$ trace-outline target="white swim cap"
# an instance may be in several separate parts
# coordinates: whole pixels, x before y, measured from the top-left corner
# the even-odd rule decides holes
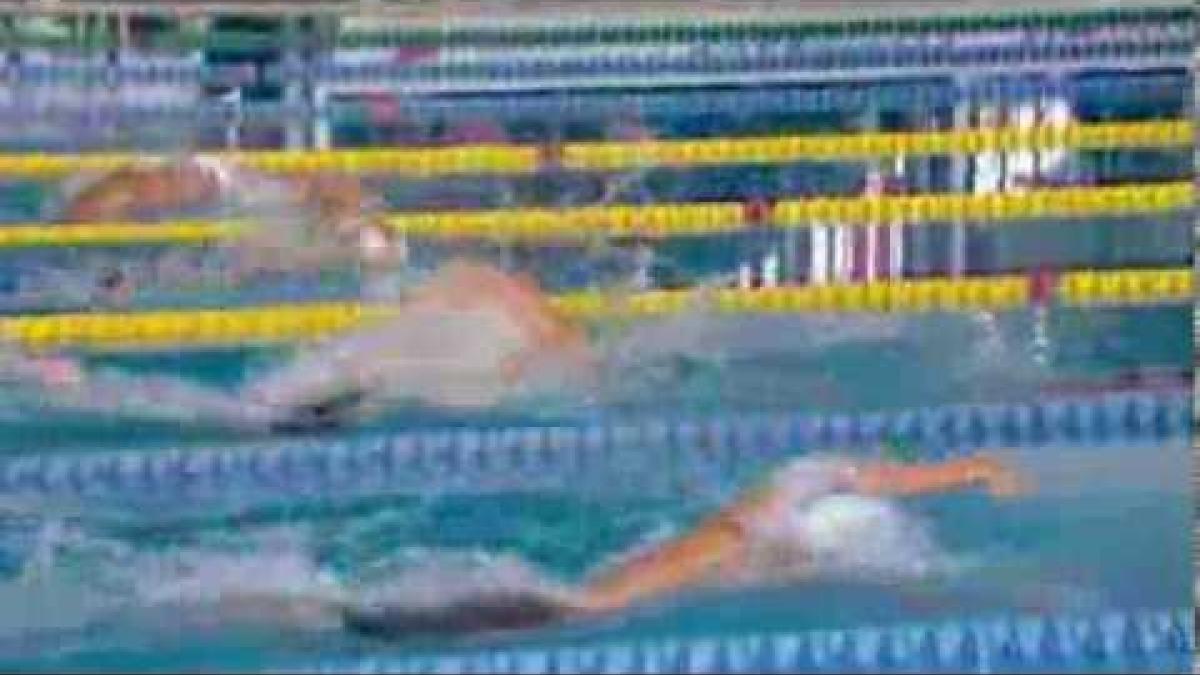
[[[394,240],[388,238],[380,228],[367,226],[360,229],[359,240],[359,248],[364,258],[369,261],[380,261],[392,259],[403,261],[407,259],[407,247],[403,240],[398,239]]]
[[[806,548],[816,566],[829,573],[891,578],[909,578],[925,576],[933,570],[936,563],[943,557],[924,523],[905,512],[892,502],[856,494],[832,494],[817,500],[801,511],[792,514],[797,544]]]

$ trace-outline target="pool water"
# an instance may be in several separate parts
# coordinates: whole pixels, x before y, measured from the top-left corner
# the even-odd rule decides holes
[[[582,422],[626,414],[662,416],[774,411],[791,412],[855,412],[884,411],[920,405],[1024,401],[1064,387],[1086,392],[1112,388],[1114,379],[1135,371],[1154,371],[1178,377],[1181,388],[1192,359],[1190,341],[1179,338],[1191,329],[1188,308],[1167,306],[1100,310],[1054,309],[1042,317],[1032,311],[908,317],[841,316],[811,317],[699,317],[642,323],[613,339],[621,349],[608,349],[604,380],[596,390],[545,392],[512,401],[490,413],[450,413],[407,407],[364,427],[363,431]],[[199,442],[233,442],[241,437],[214,424],[187,424],[185,412],[166,411],[156,419],[139,410],[93,412],[56,406],[45,398],[11,392],[6,413],[0,417],[0,449],[12,455],[54,448],[77,451]],[[285,361],[289,352],[275,348],[93,356],[89,365],[137,375],[162,374],[234,394],[239,386]]]
[[[320,658],[457,651],[536,644],[542,647],[637,637],[675,637],[841,628],[1028,612],[1092,613],[1178,606],[1190,591],[1189,524],[1191,516],[1184,443],[1168,447],[1051,447],[1009,456],[1040,481],[1038,493],[1008,502],[973,494],[914,499],[903,508],[934,536],[944,568],[923,579],[901,583],[830,578],[807,583],[769,582],[760,587],[700,592],[651,605],[617,618],[518,635],[463,638],[418,638],[394,644],[349,636],[331,626],[256,622],[252,616],[209,604],[216,594],[271,589],[313,594],[333,577],[364,598],[383,596],[408,563],[473,550],[476,564],[495,564],[501,555],[516,556],[553,578],[574,581],[614,554],[692,523],[739,486],[727,485],[682,500],[631,496],[598,499],[559,494],[412,498],[269,515],[243,521],[108,525],[81,519],[57,524],[9,518],[3,521],[6,578],[0,584],[5,610],[0,622],[4,669],[156,670],[203,667],[227,671],[293,665]],[[178,601],[152,610],[151,598]]]
[[[914,527],[927,528],[936,546],[931,576],[900,581],[875,578],[766,579],[749,587],[695,592],[607,619],[520,634],[382,642],[346,634],[328,607],[331,596],[365,603],[387,595],[412,566],[512,565],[542,581],[572,583],[631,547],[679,532],[761,478],[768,459],[693,462],[702,448],[680,447],[667,458],[616,465],[563,488],[469,493],[432,483],[419,489],[255,494],[253,487],[214,493],[196,502],[185,492],[140,499],[136,491],[117,499],[0,493],[0,670],[244,670],[297,667],[328,660],[615,642],[874,626],[1016,614],[1067,612],[1084,616],[1185,607],[1192,586],[1187,448],[1122,444],[1119,437],[1106,446],[1041,447],[1013,457],[1039,483],[1036,493],[1008,502],[971,494],[912,500],[901,505]],[[601,424],[633,415],[665,420],[745,413],[855,414],[970,403],[1026,403],[1067,391],[1112,392],[1131,371],[1174,374],[1159,386],[1182,393],[1191,364],[1190,307],[1164,306],[895,316],[710,316],[702,313],[595,328],[607,369],[595,391],[552,391],[510,401],[496,411],[454,414],[407,406],[345,434],[292,438],[300,446],[351,444],[402,431]],[[87,412],[18,391],[7,391],[0,415],[0,451],[9,459],[24,456],[156,455],[166,450],[252,449],[268,439],[207,424],[183,423],[187,410],[152,417],[136,408]],[[233,395],[241,385],[289,359],[288,349],[249,349],[89,356],[89,366],[135,375],[167,375]],[[649,489],[644,475],[664,468],[677,474],[667,491]],[[251,592],[268,597],[234,605],[228,600]]]
[[[762,476],[762,465],[689,474],[687,449],[673,457],[685,478],[668,493],[620,489],[621,475],[600,473],[573,492],[450,494],[297,495],[254,508],[172,509],[170,502],[116,505],[5,503],[0,529],[0,668],[23,670],[163,670],[201,667],[226,670],[297,666],[314,660],[367,655],[443,653],[534,644],[545,647],[653,636],[673,637],[847,627],[1021,612],[1099,612],[1181,607],[1190,591],[1188,453],[1179,447],[1044,447],[1011,456],[1039,483],[1036,493],[1008,502],[971,494],[916,499],[903,506],[938,542],[937,575],[903,583],[835,577],[804,583],[765,579],[763,585],[685,595],[611,619],[520,635],[415,639],[395,645],[345,634],[331,618],[231,610],[215,600],[251,590],[305,596],[339,591],[365,601],[384,593],[408,565],[462,555],[485,566],[511,558],[548,579],[570,582],[637,544],[678,533]],[[655,387],[616,387],[608,406],[527,404],[485,419],[400,412],[357,435],[403,429],[599,420],[639,406],[650,416],[744,410],[869,411],[978,400],[1019,402],[1055,383],[1080,382],[1101,388],[1131,367],[1186,371],[1192,354],[1178,339],[1190,314],[1183,307],[1132,310],[1052,311],[1046,320],[1047,344],[1033,345],[1035,314],[931,316],[914,319],[779,319],[787,342],[732,349],[717,378],[699,372],[677,379],[672,396],[658,396]],[[35,420],[5,421],[10,432],[1,436],[10,453],[85,453],[108,449],[232,446],[248,440],[211,428],[179,429],[130,419],[79,416],[61,411]],[[169,372],[232,390],[245,376],[281,357],[278,353],[246,352],[96,357],[96,364],[138,372]]]
[[[460,592],[476,575],[534,585],[574,584],[626,552],[681,532],[758,482],[781,461],[814,451],[806,447],[724,453],[721,447],[619,448],[609,465],[545,489],[497,489],[412,477],[376,490],[255,492],[254,481],[207,494],[145,490],[133,480],[107,492],[20,491],[7,469],[25,457],[135,457],[257,449],[276,440],[190,420],[185,406],[83,409],[12,388],[0,392],[0,462],[0,513],[0,671],[249,671],[392,657],[875,626],[1062,613],[1088,617],[1186,607],[1192,590],[1190,455],[1186,439],[1059,443],[1033,448],[990,448],[1032,478],[1035,490],[1010,500],[969,492],[895,501],[891,528],[848,543],[885,569],[872,574],[827,573],[810,580],[767,574],[747,586],[700,589],[607,618],[523,633],[379,641],[349,634],[330,605]],[[595,389],[542,391],[489,412],[453,414],[408,406],[346,433],[288,438],[300,450],[376,442],[409,430],[602,425],[628,417],[674,420],[745,414],[861,414],[974,403],[1025,404],[1067,392],[1111,392],[1132,371],[1175,374],[1160,386],[1181,393],[1194,360],[1189,306],[894,316],[686,316],[595,329],[607,366]],[[1102,72],[972,75],[891,82],[714,88],[433,95],[402,102],[424,129],[411,141],[436,146],[465,122],[496,118],[510,140],[527,143],[612,139],[623,115],[658,139],[952,128],[960,96],[974,91],[969,113],[1016,111],[1014,85],[1079,89],[1063,98],[1078,120],[1176,119],[1190,114],[1191,73],[1182,67],[1148,72],[1113,68]],[[221,306],[359,297],[361,278],[271,278],[248,290],[225,285],[223,251],[144,247],[5,251],[0,259],[0,315],[96,308],[95,276],[121,264],[141,271],[133,308]],[[1029,270],[1181,265],[1189,260],[1193,212],[1020,222],[966,229],[967,274],[1021,273]],[[766,166],[662,167],[642,171],[613,202],[736,201],[859,194],[873,169],[861,161],[805,161]],[[540,171],[524,176],[376,180],[388,209],[574,207],[604,199],[612,174]],[[794,247],[781,281],[804,283],[809,232],[789,242],[783,229],[755,228],[746,232],[674,239],[656,247],[655,283],[666,288],[712,282],[769,253]],[[137,376],[165,374],[233,397],[241,386],[289,359],[289,349],[246,349],[87,356],[89,366]],[[470,242],[468,251],[531,269],[551,292],[610,286],[630,278],[633,255],[624,244],[528,248]],[[1047,185],[1095,186],[1191,180],[1191,149],[1077,151],[1041,169]],[[955,234],[945,223],[922,223],[905,231],[903,277],[949,274]],[[0,220],[22,223],[50,218],[62,208],[62,186],[39,179],[0,184]],[[909,193],[971,190],[948,157],[902,157],[894,176]],[[52,123],[35,130],[26,120],[4,147],[81,150],[87,136]],[[196,135],[174,123],[147,121],[105,141],[127,149]],[[396,140],[361,121],[332,125],[336,147]],[[414,267],[432,267],[463,246],[424,242],[413,250]],[[933,104],[933,87],[949,97]],[[935,456],[946,448],[914,448]]]
[[[571,490],[468,495],[444,492],[432,483],[426,492],[275,495],[260,502],[241,494],[188,504],[187,499],[109,504],[0,501],[0,668],[23,671],[82,670],[158,671],[201,668],[226,671],[300,667],[320,661],[613,643],[636,639],[665,639],[891,625],[1014,614],[1063,612],[1083,615],[1183,607],[1191,590],[1189,456],[1182,439],[1174,446],[1040,447],[1017,459],[1040,483],[1037,493],[1009,502],[972,494],[913,500],[903,507],[931,530],[949,566],[941,576],[903,583],[831,578],[805,583],[774,581],[750,588],[700,592],[660,602],[612,619],[520,634],[384,642],[348,635],[329,618],[226,609],[220,601],[248,589],[306,596],[338,589],[363,602],[387,593],[396,571],[424,556],[473,554],[485,564],[505,555],[526,562],[541,575],[570,583],[630,547],[682,530],[762,476],[761,465],[688,471],[686,448],[672,457],[684,479],[667,492],[639,491],[642,476],[603,471]],[[978,327],[961,316],[901,327],[893,339],[837,344],[729,367],[733,376],[704,393],[700,375],[663,402],[634,389],[609,409],[620,413],[641,398],[651,415],[712,410],[872,411],[924,404],[1035,399],[1046,385],[1077,380],[1101,386],[1132,365],[1185,369],[1190,355],[1175,341],[1187,312],[1163,309],[1055,317],[1049,352],[1041,362],[1028,340],[1032,316],[998,317],[999,345],[1017,350],[972,351]],[[111,449],[155,454],[163,448],[235,447],[248,440],[207,427],[181,431],[129,420],[58,416],[13,424],[2,437],[15,453],[89,454]],[[612,414],[568,404],[559,410],[534,404],[483,419],[401,413],[349,438],[402,429],[552,424],[603,419]],[[107,365],[143,370],[176,370],[181,363],[212,384],[234,387],[247,366],[276,358],[275,354],[246,353],[105,359]],[[663,462],[631,463],[627,471],[656,470]],[[344,442],[316,437],[305,443]]]

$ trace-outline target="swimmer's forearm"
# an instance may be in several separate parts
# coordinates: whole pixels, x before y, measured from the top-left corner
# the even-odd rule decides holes
[[[884,462],[865,464],[858,467],[852,479],[852,488],[862,493],[883,496],[914,496],[974,488],[986,489],[996,495],[1007,495],[1019,491],[1024,485],[1015,470],[991,455],[978,455],[937,463],[913,465]]]

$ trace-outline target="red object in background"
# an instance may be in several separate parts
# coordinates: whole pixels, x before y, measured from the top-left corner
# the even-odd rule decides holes
[[[395,125],[405,120],[398,96],[392,93],[384,92],[365,92],[360,95],[372,123],[379,125]],[[388,52],[392,63],[405,65],[416,63],[438,55],[440,49],[436,46],[405,46],[392,49]]]
[[[555,169],[561,167],[564,154],[562,143],[553,142],[538,146],[538,159],[543,168],[550,169]]]
[[[747,221],[754,224],[763,224],[769,222],[773,213],[774,205],[772,200],[764,198],[752,198],[745,204],[744,211]]]
[[[378,125],[389,125],[399,123],[404,116],[397,96],[389,93],[367,93],[362,95],[365,106],[371,121]]]
[[[391,49],[392,62],[400,64],[410,64],[420,62],[439,55],[440,51],[439,47],[435,45],[409,45]]]
[[[1030,298],[1035,306],[1047,306],[1053,302],[1058,276],[1057,272],[1047,267],[1038,267],[1030,273]]]
[[[454,125],[449,128],[443,138],[444,143],[452,145],[457,144],[503,144],[508,142],[508,135],[504,128],[495,122],[481,118],[467,120]]]

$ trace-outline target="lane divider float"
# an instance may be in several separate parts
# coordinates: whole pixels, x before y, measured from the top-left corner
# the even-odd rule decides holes
[[[547,161],[570,170],[624,170],[648,167],[685,167],[783,163],[799,161],[851,161],[884,157],[1026,151],[1119,149],[1189,147],[1194,139],[1193,122],[1187,119],[1150,121],[910,132],[882,132],[610,142],[574,142],[552,147],[530,145],[482,144],[443,147],[235,151],[213,155],[264,171],[286,173],[324,172],[385,173],[410,177],[475,174],[527,174],[545,168]],[[79,154],[20,153],[0,155],[0,176],[46,179],[83,171],[112,170],[146,160],[145,154],[99,153]]]
[[[1047,280],[1043,274],[956,278],[929,278],[849,284],[752,289],[726,288],[652,291],[629,294],[607,291],[579,291],[553,296],[551,302],[565,315],[582,320],[663,316],[688,312],[712,312],[725,314],[904,313],[979,311],[1009,311],[1050,301],[1070,307],[1116,307],[1190,303],[1194,293],[1192,268],[1097,270],[1063,272]],[[152,310],[136,312],[88,312],[0,317],[0,338],[36,351],[71,348],[110,350],[135,350],[287,343],[317,339],[393,315],[394,305],[351,302],[315,302],[227,309]]]
[[[522,242],[586,240],[597,237],[638,237],[656,239],[671,237],[712,235],[767,228],[807,228],[820,225],[867,226],[885,222],[902,222],[911,227],[960,222],[982,227],[1008,222],[1052,218],[1113,217],[1177,212],[1194,207],[1195,188],[1192,181],[1095,187],[1044,188],[1022,192],[975,194],[943,193],[695,203],[589,206],[556,209],[538,208],[398,212],[385,217],[386,224],[399,234],[436,239],[480,238]],[[153,223],[19,224],[0,225],[0,249],[77,246],[206,245],[224,240],[253,225],[243,221],[165,221]]]

